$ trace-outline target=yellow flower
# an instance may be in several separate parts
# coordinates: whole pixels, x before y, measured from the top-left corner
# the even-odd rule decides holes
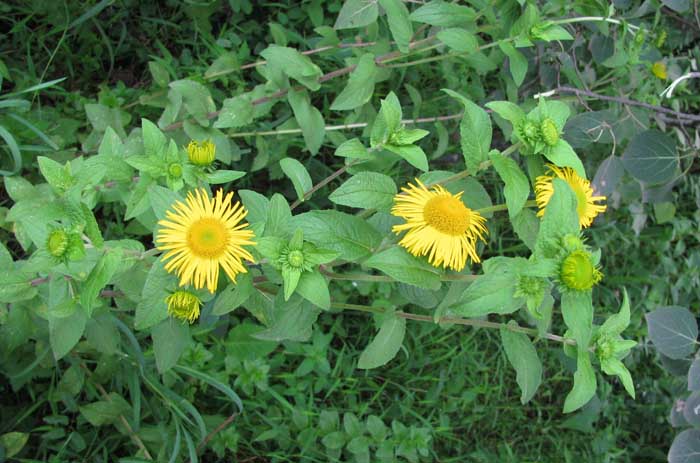
[[[394,226],[391,230],[397,234],[408,231],[398,243],[415,256],[428,256],[429,262],[436,267],[451,268],[460,272],[465,266],[468,257],[474,262],[480,262],[476,249],[477,240],[485,241],[484,235],[489,232],[484,225],[485,219],[477,212],[467,207],[461,199],[462,192],[454,195],[441,186],[435,186],[429,190],[420,180],[416,179],[417,186],[409,183],[409,187],[402,188],[403,193],[397,194],[394,199],[395,204],[391,211],[393,215],[405,219],[406,223]]]
[[[667,72],[667,68],[664,62],[658,61],[660,62],[655,62],[651,67],[652,74],[657,77],[657,78],[662,80],[666,80],[668,76]]]
[[[559,167],[552,165],[548,165],[549,172],[547,174],[537,177],[535,185],[535,192],[536,200],[539,210],[537,215],[542,217],[553,194],[553,182],[554,178],[559,178],[563,180],[570,186],[576,197],[578,203],[577,207],[577,211],[580,227],[584,228],[590,226],[596,216],[606,210],[606,205],[602,204],[596,204],[596,202],[606,200],[606,196],[595,196],[588,180],[579,176],[574,170],[568,167]]]
[[[241,259],[253,261],[253,257],[243,246],[253,244],[254,233],[243,220],[247,214],[247,210],[237,202],[233,205],[231,200],[234,193],[229,193],[224,197],[220,189],[212,199],[204,189],[198,189],[193,192],[189,192],[185,203],[178,201],[166,213],[167,220],[161,220],[157,223],[161,226],[156,240],[158,249],[168,251],[161,259],[170,261],[164,266],[167,271],[177,273],[180,279],[180,287],[191,283],[197,290],[205,286],[212,293],[216,291],[219,274],[220,265],[234,283],[238,273],[248,272]]]
[[[209,166],[215,159],[215,154],[216,148],[215,144],[208,140],[203,142],[191,141],[187,147],[188,156],[191,163],[198,166]]]
[[[178,290],[167,297],[166,302],[168,306],[168,314],[176,318],[192,323],[199,317],[202,301],[194,294],[188,291],[182,290]]]

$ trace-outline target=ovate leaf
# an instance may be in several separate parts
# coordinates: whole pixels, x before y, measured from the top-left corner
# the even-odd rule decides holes
[[[521,403],[525,404],[533,397],[541,382],[542,376],[542,365],[537,353],[529,337],[525,334],[511,331],[504,326],[500,331],[502,343],[507,357],[516,372],[516,380],[521,390]]]
[[[690,355],[695,349],[697,343],[698,331],[698,326],[695,317],[687,308],[674,306],[660,308],[646,315],[650,339],[661,353],[672,359],[682,359]]]
[[[396,356],[402,344],[405,333],[406,320],[392,315],[387,315],[381,324],[379,332],[361,354],[358,363],[358,368],[363,369],[369,369],[381,367],[387,363]]]

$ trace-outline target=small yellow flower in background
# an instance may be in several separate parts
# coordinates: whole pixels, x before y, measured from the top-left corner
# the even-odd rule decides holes
[[[580,227],[584,228],[590,226],[597,215],[605,211],[607,206],[603,204],[597,204],[598,201],[606,201],[606,196],[594,196],[594,192],[588,180],[579,176],[574,170],[568,167],[559,167],[552,165],[546,165],[549,171],[547,174],[537,177],[535,185],[535,192],[536,200],[539,210],[537,214],[541,218],[544,214],[547,206],[553,194],[553,179],[558,178],[563,180],[570,186],[576,197],[578,202],[577,211]]]
[[[402,188],[403,193],[397,194],[394,198],[395,204],[391,211],[393,215],[405,219],[406,223],[393,226],[392,231],[398,235],[402,232],[408,232],[398,243],[415,256],[427,256],[430,263],[436,267],[451,268],[460,272],[465,266],[468,258],[477,263],[481,261],[476,253],[476,244],[478,240],[485,241],[484,236],[489,233],[484,224],[486,220],[477,212],[467,207],[461,199],[462,192],[454,195],[441,186],[435,186],[429,190],[420,180],[416,179],[417,186],[409,183],[408,188]]]
[[[168,314],[173,317],[192,323],[199,317],[202,301],[194,294],[188,291],[182,290],[178,290],[167,297],[166,301],[168,308]]]
[[[208,140],[202,142],[192,141],[188,144],[187,149],[189,159],[192,164],[199,166],[208,166],[212,164],[215,159],[216,147],[214,143]]]
[[[662,80],[666,80],[668,76],[666,64],[660,61],[659,62],[655,62],[651,67],[652,74],[657,77],[657,78]]]
[[[579,249],[569,254],[564,260],[561,266],[560,280],[569,289],[580,291],[585,291],[589,290],[596,284],[600,282],[603,276],[599,269],[593,263],[590,253],[584,250]]]
[[[214,198],[210,198],[205,189],[198,189],[187,194],[186,204],[178,201],[166,213],[167,220],[161,220],[156,241],[158,249],[166,251],[161,260],[169,260],[165,266],[167,272],[176,273],[180,279],[180,286],[191,284],[198,289],[205,287],[213,294],[217,288],[220,265],[233,283],[238,273],[247,273],[243,259],[253,261],[253,257],[243,246],[253,245],[254,232],[248,228],[248,223],[243,221],[248,211],[238,202],[232,205],[233,192],[229,193],[224,197],[222,191],[218,190]]]

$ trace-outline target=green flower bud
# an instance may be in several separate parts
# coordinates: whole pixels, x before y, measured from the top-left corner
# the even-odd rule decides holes
[[[518,135],[521,140],[528,145],[534,145],[540,138],[540,131],[538,125],[534,122],[529,120],[525,120],[518,128]]]
[[[179,178],[181,177],[183,173],[183,169],[181,164],[179,163],[171,163],[168,168],[168,172],[169,176],[175,178]]]
[[[585,244],[583,240],[578,235],[574,234],[568,234],[561,237],[561,242],[562,246],[565,250],[570,252],[578,250],[585,250]]]
[[[612,357],[614,353],[614,341],[607,336],[603,336],[596,341],[596,354],[598,358],[602,361],[608,359]]]
[[[56,258],[60,258],[64,256],[68,247],[69,241],[69,237],[67,233],[62,229],[55,229],[49,233],[47,240],[46,245],[48,251],[52,256]]]
[[[207,141],[201,142],[191,141],[187,147],[188,157],[191,163],[195,165],[205,167],[211,165],[215,159],[216,148],[215,144],[208,140]]]
[[[602,274],[594,265],[590,253],[582,249],[571,252],[564,260],[561,266],[560,279],[564,286],[572,290],[581,291],[585,291],[589,290],[602,279]]]
[[[287,256],[287,262],[291,267],[296,268],[302,268],[304,263],[304,256],[301,250],[291,250]]]
[[[192,323],[199,317],[202,302],[197,295],[185,290],[179,290],[166,297],[166,301],[168,314],[178,319]]]
[[[549,146],[555,146],[558,142],[560,138],[559,131],[554,121],[550,118],[545,118],[541,123],[539,128],[543,139],[545,143]]]
[[[516,291],[515,295],[521,297],[534,297],[542,295],[544,293],[547,284],[545,279],[543,278],[532,276],[520,275],[516,284]]]

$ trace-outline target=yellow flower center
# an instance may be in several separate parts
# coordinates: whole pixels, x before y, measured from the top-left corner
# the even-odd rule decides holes
[[[458,197],[447,194],[437,196],[431,199],[426,203],[423,211],[424,219],[428,224],[439,231],[449,235],[455,236],[462,235],[469,230],[471,219],[471,215],[470,211]]]
[[[189,228],[187,235],[187,241],[193,252],[197,256],[203,258],[216,258],[221,256],[224,252],[228,243],[228,234],[224,223],[220,220],[213,218],[202,218],[193,223]]]
[[[561,272],[561,279],[564,284],[571,289],[582,291],[588,290],[601,280],[602,274],[595,267],[592,262],[589,254],[586,251],[578,250],[571,253],[563,262]]]

